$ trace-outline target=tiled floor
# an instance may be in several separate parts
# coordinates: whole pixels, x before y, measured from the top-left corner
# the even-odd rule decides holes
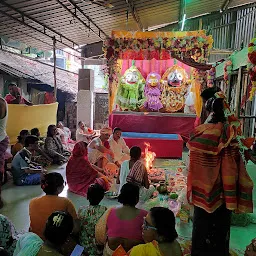
[[[29,226],[28,206],[31,199],[35,197],[39,196],[43,194],[40,186],[16,187],[10,182],[3,186],[2,191],[2,196],[5,203],[4,208],[0,210],[0,213],[6,215],[14,224],[18,230],[27,230]],[[236,248],[242,250],[249,244],[252,239],[256,237],[256,224],[252,224],[244,228],[240,227],[231,227],[231,244],[232,248]],[[66,187],[61,195],[69,198],[74,204],[77,210],[79,206],[88,204],[88,201],[82,197],[69,192]],[[188,224],[179,224],[178,222],[177,227],[178,232],[183,236],[187,237],[191,237],[192,223]],[[256,166],[250,162],[248,165],[248,171],[256,185]],[[102,202],[103,205],[110,206],[116,205],[118,204],[116,200],[112,200],[104,199]],[[52,167],[51,171],[56,171],[61,173],[65,178],[65,166],[53,169]],[[256,220],[256,186],[254,192],[254,221]]]

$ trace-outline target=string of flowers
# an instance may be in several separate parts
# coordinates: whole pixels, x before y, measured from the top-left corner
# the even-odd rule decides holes
[[[216,77],[216,69],[214,65],[208,72],[207,79],[207,87],[211,87],[210,88],[214,86],[214,81]]]
[[[188,36],[181,38],[148,38],[144,39],[122,38],[109,38],[105,40],[103,48],[105,55],[108,60],[113,59],[118,59],[125,52],[129,50],[133,51],[138,52],[142,50],[153,51],[160,51],[162,50],[175,53],[177,55],[188,57],[195,56],[198,62],[205,63],[209,55],[209,48],[211,48],[213,42],[212,37],[208,36],[201,36],[197,37],[193,36]]]
[[[232,59],[228,59],[225,63],[224,68],[224,80],[227,86],[229,83],[229,75],[231,75],[232,71],[233,64],[231,60]]]
[[[108,61],[108,65],[109,69],[108,72],[110,81],[113,81],[117,79],[115,75],[115,67],[117,59],[124,59],[130,56],[129,60],[130,59],[150,59],[154,58],[161,59],[170,59],[172,54],[180,58],[193,58],[196,62],[201,63],[206,63],[209,55],[209,49],[212,47],[213,41],[211,36],[202,35],[197,37],[193,36],[178,37],[168,38],[146,38],[142,39],[126,38],[116,38],[112,37],[105,40],[103,47],[104,54]]]
[[[253,101],[252,100],[255,95],[256,91],[256,38],[253,38],[249,44],[248,47],[248,65],[247,67],[250,78],[252,84],[252,88],[251,88],[249,100]]]

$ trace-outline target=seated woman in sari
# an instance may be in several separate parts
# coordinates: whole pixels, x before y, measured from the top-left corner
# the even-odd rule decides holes
[[[14,157],[18,152],[24,148],[25,140],[25,138],[29,135],[29,131],[27,130],[22,130],[17,138],[17,140],[16,144],[14,144],[11,148],[11,152]]]
[[[96,183],[100,184],[106,191],[109,189],[109,180],[102,174],[104,170],[96,166],[90,164],[87,157],[87,143],[80,141],[75,146],[66,168],[67,183],[71,192],[84,196],[86,196],[88,188],[91,184]]]
[[[76,133],[76,138],[77,142],[82,141],[86,142],[87,143],[88,143],[95,137],[96,133],[96,132],[91,129],[87,127],[86,126],[84,122],[80,121],[78,123],[78,127]]]
[[[73,220],[72,216],[68,213],[63,211],[56,211],[49,216],[45,226],[44,235],[46,239],[44,242],[40,237],[33,233],[26,233],[18,240],[16,248],[13,255],[16,256],[40,256],[51,255],[57,256],[70,255],[70,251],[72,252],[75,247],[75,244],[69,244],[68,250],[66,246],[69,238],[72,232],[73,228]]]
[[[137,245],[143,243],[142,232],[142,226],[144,217],[147,215],[147,211],[136,208],[136,204],[138,203],[139,199],[139,188],[132,184],[125,184],[122,188],[118,200],[122,205],[121,207],[109,209],[101,218],[97,224],[95,230],[96,241],[100,244],[105,245],[103,256],[109,256],[116,250],[121,244],[125,251],[129,251],[132,247]]]
[[[136,185],[139,186],[140,190],[140,201],[145,201],[149,199],[152,195],[155,190],[153,186],[150,186],[148,175],[145,165],[142,163],[141,158],[141,148],[136,146],[135,146],[130,149],[130,160],[127,160],[122,163],[120,171],[117,178],[117,183],[120,183],[119,192],[120,193],[122,186],[127,183],[131,183]]]
[[[69,151],[72,151],[76,142],[71,139],[71,132],[69,128],[68,127],[64,127],[63,123],[59,121],[57,125],[57,130],[58,136],[60,139],[62,143],[64,148]]]
[[[5,216],[1,214],[0,215],[0,228],[1,226],[0,233],[0,246],[7,251],[8,254],[9,252],[9,255],[13,255],[14,249],[15,251],[17,241],[19,238],[20,234],[16,231],[14,226],[10,220]],[[2,255],[1,253],[0,251],[0,255]]]
[[[38,128],[34,128],[30,130],[31,135],[35,136],[39,139],[38,143],[38,147],[35,151],[32,156],[32,161],[35,162],[44,167],[50,166],[52,162],[52,160],[45,152],[44,147],[43,149],[44,143],[42,140],[40,132]]]
[[[87,195],[87,199],[91,205],[81,206],[78,211],[78,216],[81,224],[81,228],[79,238],[80,244],[84,247],[86,251],[89,255],[98,256],[102,256],[103,252],[103,246],[98,246],[95,239],[95,227],[99,219],[100,219],[107,209],[106,207],[100,204],[105,195],[105,191],[101,185],[97,184],[92,184],[88,189]]]
[[[95,138],[89,143],[88,148],[88,159],[92,165],[93,164],[96,165],[101,168],[105,168],[106,164],[112,159],[114,158],[114,155],[112,151],[105,146],[105,144],[108,140],[109,139],[112,132],[111,128],[102,128],[100,132],[100,137]]]
[[[49,127],[48,125],[47,137],[45,141],[45,146],[44,146],[46,154],[53,159],[53,163],[57,164],[61,164],[60,165],[67,161],[69,156],[70,156],[70,152],[64,149],[60,139],[57,136],[57,129],[55,125],[50,125]]]
[[[190,151],[188,182],[188,199],[194,206],[194,215],[192,241],[192,255],[218,255],[229,256],[229,245],[231,212],[236,211],[242,213],[249,213],[253,211],[252,195],[253,183],[248,174],[244,163],[246,159],[246,153],[250,146],[247,139],[246,141],[241,135],[241,125],[238,119],[232,114],[228,105],[222,92],[218,92],[206,102],[206,109],[210,114],[206,123],[197,127],[191,137],[187,145]]]
[[[145,219],[142,227],[143,231],[143,238],[146,244],[142,244],[134,247],[130,252],[130,256],[138,256],[136,255],[145,256],[181,256],[182,254],[181,247],[177,241],[178,235],[175,229],[175,217],[172,211],[166,208],[160,207],[153,207],[148,214]]]

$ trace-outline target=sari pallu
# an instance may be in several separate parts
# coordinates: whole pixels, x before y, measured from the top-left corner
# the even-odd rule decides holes
[[[97,183],[102,186],[105,190],[109,190],[109,183],[106,177],[104,176],[99,177],[98,173],[92,166],[89,162],[87,158],[87,149],[84,142],[78,142],[75,146],[72,155],[69,160],[66,169],[67,182],[69,187],[69,190],[74,193],[84,196],[86,196],[89,186],[94,183]]]
[[[43,244],[43,240],[37,235],[33,233],[29,232],[21,236],[17,243],[16,248],[13,254],[15,256],[36,256],[41,248]]]
[[[236,132],[234,128],[227,124],[217,123],[219,124],[205,124],[198,127],[187,145],[190,150],[190,158],[188,180],[188,200],[196,206],[202,208],[209,213],[213,212],[223,204],[225,204],[227,209],[231,210],[235,210],[239,212],[253,212],[252,195],[253,183],[246,171],[246,170],[243,160],[239,151],[239,146],[236,137]]]

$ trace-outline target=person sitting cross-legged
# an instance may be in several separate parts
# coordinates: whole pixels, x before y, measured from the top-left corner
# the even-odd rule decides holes
[[[100,218],[105,212],[107,209],[106,207],[99,204],[104,197],[104,193],[105,191],[101,185],[97,184],[92,184],[89,188],[87,194],[87,198],[91,204],[88,206],[83,206],[79,208],[78,213],[78,217],[80,221],[81,225],[81,229],[79,238],[80,244],[84,247],[86,251],[89,255],[98,256],[102,256],[103,250],[103,246],[101,247],[96,244],[95,237],[95,226]]]
[[[118,247],[120,245],[128,252],[132,247],[137,245],[143,243],[142,232],[142,226],[144,217],[147,215],[147,211],[136,208],[136,206],[139,201],[139,187],[135,185],[127,183],[122,188],[118,200],[122,205],[122,207],[112,208],[105,212],[97,224],[95,230],[96,241],[100,244],[105,245],[103,256],[109,256],[113,254],[113,253]]]
[[[92,184],[96,183],[101,185],[106,192],[110,186],[110,180],[103,174],[104,170],[96,166],[91,164],[88,160],[88,156],[87,145],[85,142],[81,141],[75,144],[75,146],[71,156],[67,164],[66,170],[67,182],[69,187],[69,191],[78,194],[82,196],[86,196],[88,188]]]
[[[23,186],[24,185],[35,185],[40,184],[41,176],[47,172],[41,166],[36,163],[32,162],[31,159],[33,154],[38,148],[38,138],[34,136],[30,135],[26,137],[25,142],[25,147],[14,156],[12,163],[12,167],[11,171],[13,176],[13,180],[15,185]]]
[[[122,137],[122,131],[120,128],[116,127],[115,129],[114,127],[113,133],[110,137],[109,142],[110,148],[114,155],[114,161],[113,161],[119,168],[123,162],[130,159],[130,150],[126,143]]]
[[[131,148],[130,153],[130,160],[127,160],[122,163],[117,179],[117,183],[119,183],[120,184],[119,189],[119,194],[121,190],[123,185],[127,183],[131,183],[136,185],[139,186],[140,190],[140,201],[145,201],[149,199],[152,195],[155,190],[154,186],[150,185],[146,168],[142,160],[141,159],[141,148],[136,146],[135,146]]]
[[[73,218],[68,212],[64,211],[55,211],[49,215],[44,225],[44,232],[45,242],[37,235],[31,232],[25,234],[21,236],[17,243],[16,248],[13,255],[18,256],[69,256],[73,250],[76,245],[74,242],[70,243],[70,236],[72,232],[73,228]]]
[[[62,165],[65,162],[67,162],[68,158],[69,157],[71,153],[63,148],[63,146],[59,137],[57,137],[57,127],[54,125],[49,125],[48,127],[47,136],[44,147],[46,154],[53,159],[53,163],[56,164]]]
[[[130,256],[138,256],[136,255],[145,256],[160,256],[158,255],[167,256],[181,256],[182,254],[181,248],[177,240],[178,235],[175,229],[175,217],[172,211],[166,208],[162,207],[153,207],[148,214],[145,219],[142,227],[143,231],[143,238],[146,244],[142,244],[134,247],[130,252]]]
[[[64,125],[60,120],[57,124],[57,131],[58,135],[57,135],[60,139],[64,148],[65,149],[71,152],[73,149],[76,142],[71,139],[72,134],[69,128],[64,126]]]
[[[95,138],[89,143],[88,148],[88,159],[90,162],[92,164],[104,169],[106,166],[109,161],[110,163],[110,158],[114,158],[114,154],[113,153],[105,144],[108,140],[109,139],[112,132],[111,128],[102,128],[100,132],[100,137]]]
[[[59,195],[63,190],[65,186],[63,176],[59,173],[53,172],[45,175],[41,182],[41,186],[42,190],[47,194],[44,196],[32,199],[29,204],[30,226],[30,231],[34,232],[44,240],[45,239],[44,232],[45,224],[49,216],[55,211],[65,211],[69,213],[73,217],[74,221],[74,233],[79,233],[79,222],[77,216],[76,211],[74,206],[70,200],[64,197],[60,197]]]
[[[53,160],[46,154],[43,145],[44,147],[44,141],[42,140],[40,132],[38,128],[34,128],[30,130],[31,135],[32,135],[36,136],[39,140],[38,145],[39,143],[39,147],[38,148],[33,155],[32,158],[33,161],[38,163],[44,167],[50,166]]]
[[[96,132],[87,127],[86,126],[84,122],[80,121],[78,123],[78,127],[76,131],[76,140],[77,142],[82,141],[88,143],[92,140],[93,136],[94,138],[96,134]]]
[[[24,148],[25,142],[25,138],[29,135],[30,135],[28,130],[22,130],[17,138],[17,142],[13,145],[12,144],[11,151],[12,155],[15,156],[18,152]]]

